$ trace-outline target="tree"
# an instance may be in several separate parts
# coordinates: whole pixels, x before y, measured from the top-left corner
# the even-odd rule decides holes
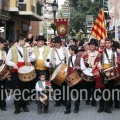
[[[103,6],[102,0],[94,0],[94,2],[91,2],[91,0],[69,0],[69,2],[70,6],[74,8],[74,10],[71,14],[69,25],[69,30],[74,29],[76,32],[77,34],[81,28],[83,32],[86,32],[86,15],[93,15],[94,20],[95,20],[100,10]]]

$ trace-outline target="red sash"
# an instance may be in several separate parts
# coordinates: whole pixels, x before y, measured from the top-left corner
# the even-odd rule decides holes
[[[104,88],[104,84],[103,84],[100,76],[99,69],[98,70],[97,66],[92,70],[93,76],[94,74],[94,79],[96,82],[96,86],[95,87],[96,89],[103,88]],[[98,55],[95,60],[94,63],[95,64],[99,62],[102,54],[103,52],[104,51],[99,51]]]
[[[69,75],[71,75],[74,71],[72,67],[67,68],[69,69]]]
[[[117,52],[117,56],[118,64],[118,72],[120,76],[120,53]]]
[[[104,84],[103,84],[100,76],[99,69],[98,70],[97,65],[92,71],[92,72],[94,76],[94,80],[96,81],[96,85],[95,88],[98,89],[100,88],[104,88]]]
[[[25,65],[25,62],[18,62],[17,64],[18,68],[19,68],[24,65]],[[18,72],[18,70],[12,69],[11,72]]]

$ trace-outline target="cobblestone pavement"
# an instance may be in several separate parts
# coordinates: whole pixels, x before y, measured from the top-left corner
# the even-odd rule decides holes
[[[1,110],[0,111],[0,120],[68,120],[66,119],[73,120],[120,120],[120,109],[116,109],[112,108],[112,114],[104,113],[105,112],[101,113],[98,113],[96,112],[98,108],[99,107],[87,106],[86,106],[84,101],[81,102],[79,113],[74,113],[73,111],[74,109],[73,104],[72,102],[72,106],[71,113],[66,115],[67,114],[64,114],[65,107],[63,106],[58,107],[54,107],[54,101],[50,101],[50,103],[49,110],[47,114],[43,113],[44,114],[37,114],[37,104],[35,102],[31,102],[31,103],[28,107],[30,111],[31,112],[26,113],[22,111],[22,109],[21,108],[21,113],[17,115],[13,114],[14,110],[13,100],[9,100],[11,101],[7,101],[7,112],[5,112]]]

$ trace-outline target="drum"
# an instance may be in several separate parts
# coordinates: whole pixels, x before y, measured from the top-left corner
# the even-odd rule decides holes
[[[107,77],[106,80],[113,80],[114,79],[118,77],[119,75],[118,70],[114,67],[110,67],[110,68],[103,70],[103,72],[106,76]],[[107,78],[108,78],[109,79],[107,79]]]
[[[81,81],[82,79],[76,71],[74,71],[71,75],[67,76],[65,81],[66,81],[69,86],[72,87]]]
[[[114,81],[114,86],[120,86],[120,76],[118,76]]]
[[[83,72],[81,77],[82,77],[84,81],[91,82],[95,79],[93,79],[92,68],[86,68]]]
[[[23,65],[25,66],[20,67],[18,70],[19,79],[24,82],[32,81],[36,76],[36,72],[35,71],[34,66],[29,66]]]
[[[3,79],[7,78],[8,75],[10,75],[10,71],[6,65],[4,64],[3,63],[0,67],[0,80],[5,80]]]
[[[47,105],[49,101],[48,96],[46,94],[42,94],[39,98],[40,102],[44,104],[45,105]]]
[[[60,85],[64,82],[67,75],[67,66],[65,64],[61,63],[55,70],[52,75],[50,79],[52,81],[59,85]]]

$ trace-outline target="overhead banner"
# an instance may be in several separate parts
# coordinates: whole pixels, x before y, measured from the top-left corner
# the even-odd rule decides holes
[[[56,27],[58,35],[63,37],[66,36],[67,32],[68,34],[68,18],[64,19],[56,19]]]

